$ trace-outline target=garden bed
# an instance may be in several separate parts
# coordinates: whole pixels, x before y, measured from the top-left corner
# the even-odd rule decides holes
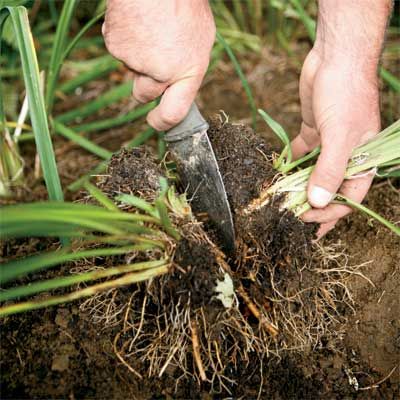
[[[241,285],[258,307],[265,306],[266,316],[272,309],[267,299],[273,299],[276,289],[281,293],[296,292],[309,287],[321,288],[327,283],[312,271],[323,262],[333,263],[335,268],[350,271],[342,276],[334,275],[355,297],[344,296],[341,288],[325,287],[328,291],[334,288],[344,301],[335,298],[335,322],[324,325],[329,309],[315,309],[317,297],[307,296],[300,304],[305,310],[304,316],[321,314],[322,320],[316,323],[309,318],[304,326],[295,322],[275,337],[267,330],[260,336],[260,323],[252,314],[248,303],[242,301],[238,310],[247,321],[255,340],[264,340],[264,346],[254,347],[246,353],[232,353],[238,358],[228,359],[222,353],[223,372],[222,385],[211,379],[201,381],[192,355],[190,338],[185,337],[190,331],[184,328],[175,345],[187,348],[186,370],[173,362],[163,370],[160,378],[149,370],[149,364],[162,369],[164,364],[143,363],[125,349],[133,335],[123,329],[127,313],[134,312],[133,321],[142,322],[141,310],[145,296],[142,285],[106,292],[86,301],[7,318],[3,321],[2,350],[2,392],[4,398],[31,398],[72,396],[76,398],[119,398],[128,396],[135,398],[209,398],[211,392],[222,398],[230,395],[234,397],[283,399],[300,398],[345,397],[370,398],[371,393],[386,399],[396,395],[397,373],[393,374],[376,388],[370,386],[388,376],[396,365],[400,327],[396,325],[397,297],[396,276],[399,272],[396,260],[399,241],[394,235],[373,222],[367,223],[363,215],[353,215],[340,223],[338,228],[324,242],[324,254],[320,253],[321,248],[312,244],[315,228],[279,211],[279,203],[251,219],[242,220],[239,210],[256,197],[274,176],[274,171],[269,167],[272,150],[266,141],[242,125],[230,125],[219,116],[212,121],[210,133],[233,210],[239,245],[239,254],[235,260],[228,260],[235,286]],[[223,279],[216,255],[206,240],[194,241],[189,237],[203,234],[196,224],[178,245],[173,259],[181,269],[166,277],[151,295],[177,307],[190,296],[193,316],[201,306],[209,329],[214,329],[224,314],[224,307],[215,297],[215,282]],[[99,187],[107,194],[124,192],[141,194],[145,198],[151,198],[158,189],[158,178],[162,171],[148,149],[124,150],[111,161],[107,174],[97,179]],[[392,221],[398,215],[400,201],[391,183],[386,181],[373,187],[366,202]],[[52,242],[31,239],[2,244],[3,259],[34,253],[55,246]],[[140,337],[154,337],[152,318],[157,317],[156,303],[146,305],[149,318]],[[50,278],[73,268],[88,268],[80,262],[46,274]],[[277,270],[279,287],[271,289],[271,270],[266,269],[267,264]],[[232,335],[230,344],[244,346],[240,335]],[[284,326],[280,316],[272,326]],[[203,352],[209,339],[201,338]],[[289,334],[294,328],[299,336]]]
[[[146,283],[136,284],[98,294],[91,298],[4,318],[1,322],[1,398],[192,399],[230,398],[291,399],[395,398],[400,395],[398,358],[400,343],[398,284],[400,270],[398,260],[399,238],[376,222],[356,213],[344,219],[318,244],[313,243],[317,226],[300,222],[293,214],[281,210],[278,196],[271,205],[248,216],[241,211],[273,181],[276,173],[271,166],[275,141],[261,124],[255,134],[249,127],[249,113],[241,85],[230,65],[223,64],[206,82],[199,97],[200,106],[212,121],[209,133],[217,156],[234,216],[238,245],[236,257],[224,256],[218,248],[218,241],[203,215],[174,219],[182,239],[170,245],[174,263],[168,274]],[[298,71],[297,59],[304,59],[304,42],[295,50],[301,53],[291,59],[266,49],[263,58],[246,60],[245,67],[260,107],[267,109],[295,134],[300,123],[297,89]],[[166,175],[165,166],[157,161],[154,141],[149,141],[146,148],[123,150],[112,158],[107,170],[92,180],[111,198],[117,193],[132,193],[153,201],[160,189],[159,177]],[[64,188],[98,163],[98,159],[70,141],[57,136],[54,140],[60,176]],[[398,221],[400,214],[399,181],[393,179],[375,182],[364,203],[391,221]],[[47,199],[46,188],[35,170],[35,147],[28,142],[21,145],[26,163],[26,186],[18,189],[15,198],[4,202],[29,202]],[[1,243],[1,262],[59,248],[59,241],[48,239],[12,239]],[[34,274],[31,279],[48,278],[112,266],[133,256],[129,254],[121,257],[92,257]],[[143,131],[143,123],[136,122],[90,136],[93,142],[115,152],[131,140],[134,133]],[[216,284],[225,281],[226,273],[231,277],[235,291],[235,305],[230,312],[217,296]],[[89,83],[84,98],[94,98],[109,85],[102,80]],[[96,202],[85,190],[66,193],[66,199],[83,203]],[[118,109],[91,115],[88,121],[130,110],[131,104],[126,100]],[[81,102],[83,95],[77,94],[55,107],[57,114]],[[200,356],[206,379],[202,375],[196,356]],[[383,97],[384,104],[394,99],[385,93]],[[125,79],[121,70],[115,73],[119,81]],[[245,125],[230,123],[239,117]],[[225,113],[215,112],[223,108],[230,116],[229,122]],[[63,288],[54,294],[66,293]]]

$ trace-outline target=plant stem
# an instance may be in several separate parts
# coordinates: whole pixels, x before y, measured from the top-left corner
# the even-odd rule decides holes
[[[368,215],[375,219],[382,224],[388,228],[398,236],[400,236],[400,227],[397,226],[375,212],[366,207],[359,203],[355,202],[349,198],[348,198],[341,194],[337,194],[335,198],[339,200],[339,203],[344,204],[363,212]]]
[[[162,259],[160,260],[150,261],[139,263],[118,266],[79,274],[75,274],[70,276],[41,281],[32,283],[28,286],[21,286],[4,291],[0,293],[0,301],[4,301],[20,297],[24,297],[42,292],[69,286],[76,284],[123,274],[130,272],[137,272],[151,269],[167,265],[167,260]]]
[[[118,279],[108,281],[79,290],[65,295],[52,297],[44,300],[34,300],[26,302],[4,306],[0,308],[0,318],[11,314],[15,314],[51,306],[83,298],[92,296],[103,291],[120,287],[150,279],[168,272],[168,265],[163,265],[163,266],[139,272],[129,273]]]

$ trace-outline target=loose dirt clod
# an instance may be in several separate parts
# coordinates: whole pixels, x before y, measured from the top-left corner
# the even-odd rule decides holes
[[[157,195],[160,188],[159,178],[164,174],[156,159],[149,149],[142,147],[143,148],[123,149],[117,155],[113,156],[108,166],[108,171],[107,175],[103,176],[99,183],[103,191],[113,195],[121,193],[125,193],[134,194],[152,202]]]

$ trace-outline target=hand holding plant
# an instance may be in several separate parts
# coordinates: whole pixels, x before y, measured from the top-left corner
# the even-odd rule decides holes
[[[369,174],[343,182],[347,164],[355,147],[365,142],[380,130],[380,120],[377,72],[387,19],[390,11],[390,1],[375,2],[371,1],[365,2],[350,1],[345,3],[320,0],[319,5],[319,21],[316,41],[303,66],[300,83],[300,92],[303,122],[300,133],[292,143],[293,158],[299,158],[321,144],[321,153],[308,184],[308,201],[314,208],[303,215],[303,219],[308,222],[314,221],[322,224],[319,234],[323,235],[334,226],[338,219],[349,213],[351,209],[345,205],[329,204],[337,191],[360,203],[368,191],[374,175]]]

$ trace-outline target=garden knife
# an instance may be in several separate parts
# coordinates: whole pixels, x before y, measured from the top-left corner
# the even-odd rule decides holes
[[[208,124],[202,116],[194,102],[185,119],[179,124],[166,133],[165,139],[176,163],[179,176],[191,199],[194,211],[207,213],[211,223],[217,232],[224,248],[228,253],[233,254],[235,247],[235,236],[232,216],[223,181],[214,152],[207,134]]]

